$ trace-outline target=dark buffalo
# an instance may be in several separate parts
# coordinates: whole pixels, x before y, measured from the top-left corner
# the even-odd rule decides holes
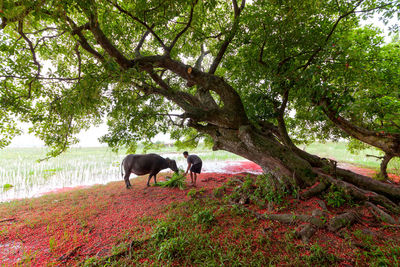
[[[130,154],[125,157],[121,164],[121,174],[124,178],[127,188],[131,188],[131,185],[129,179],[130,174],[133,173],[137,175],[142,175],[149,174],[147,185],[148,187],[151,177],[154,176],[154,181],[156,184],[156,176],[160,171],[164,169],[169,168],[178,174],[178,169],[175,161],[168,158],[164,158],[159,155],[155,154],[143,154],[145,155]],[[122,165],[125,172],[125,176],[122,171]]]

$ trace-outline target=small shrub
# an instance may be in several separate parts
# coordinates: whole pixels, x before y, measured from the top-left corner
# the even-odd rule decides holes
[[[321,266],[323,264],[330,264],[334,263],[338,261],[338,258],[334,255],[329,253],[322,247],[316,243],[317,244],[312,245],[310,249],[311,254],[307,256],[304,256],[304,261],[305,259],[306,263],[312,266],[316,266],[317,265]]]
[[[128,244],[126,243],[120,243],[119,245],[115,246],[112,247],[111,252],[114,256],[115,255],[122,252],[127,250],[128,246]]]
[[[203,195],[205,191],[205,189],[203,188],[198,189],[200,190],[193,189],[189,190],[189,193],[188,191],[187,196],[191,198],[192,199],[196,199]]]
[[[388,179],[380,173],[376,173],[373,177],[375,179],[379,181],[385,181]]]
[[[56,241],[54,237],[51,237],[49,240],[49,245],[50,251],[54,251],[56,247]]]
[[[213,191],[213,195],[218,198],[222,197],[226,192],[226,188],[223,184],[223,186],[221,186],[217,188],[216,187]]]
[[[176,224],[172,224],[165,221],[161,221],[156,227],[152,236],[152,238],[156,240],[158,242],[160,242],[171,237],[175,236],[178,230],[178,229]]]
[[[212,211],[207,209],[202,211],[201,211],[196,214],[195,214],[192,216],[195,222],[201,224],[205,227],[208,228],[216,221],[215,217]]]
[[[230,210],[233,216],[243,216],[247,215],[247,210],[242,208],[240,205],[239,205],[233,204],[235,205],[232,205]]]
[[[254,198],[258,201],[255,203],[261,206],[265,205],[265,201],[274,203],[279,205],[283,203],[285,199],[285,197],[289,194],[284,184],[280,182],[273,186],[272,178],[267,176],[270,174],[257,176],[255,184],[257,188],[254,192]]]
[[[187,242],[185,238],[183,237],[177,237],[169,239],[168,239],[164,241],[161,243],[159,248],[157,257],[160,261],[160,259],[164,259],[171,260],[180,257],[184,253],[187,246]]]
[[[343,205],[348,199],[348,197],[343,191],[343,190],[337,188],[336,186],[332,185],[331,186],[325,196],[325,200],[326,200],[328,205],[332,207],[339,207]]]
[[[98,258],[94,257],[89,257],[91,258],[87,258],[83,263],[83,267],[84,267],[101,266],[101,262]]]
[[[246,198],[249,197],[250,198],[253,193],[254,189],[253,180],[250,176],[247,176],[242,184],[235,187],[232,193],[228,196],[226,196],[226,199],[231,200],[235,202],[238,202],[241,198],[246,197]]]

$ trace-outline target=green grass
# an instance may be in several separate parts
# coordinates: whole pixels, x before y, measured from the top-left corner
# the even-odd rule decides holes
[[[378,170],[380,166],[381,160],[373,157],[368,157],[367,155],[383,156],[379,150],[372,148],[366,149],[361,151],[357,154],[350,153],[347,149],[347,144],[344,142],[340,142],[336,143],[332,142],[328,142],[326,143],[314,143],[307,146],[301,148],[312,154],[315,154],[321,157],[329,158],[334,159],[339,162],[344,162],[353,164],[361,167],[365,167],[374,169]],[[396,174],[400,175],[400,158],[395,158],[390,161],[388,167],[388,171]]]
[[[145,217],[140,227],[153,229],[149,232],[145,232],[139,229],[114,246],[111,257],[103,258],[93,257],[83,261],[82,266],[226,266],[334,266],[346,260],[339,257],[335,252],[329,249],[331,244],[335,242],[342,242],[341,239],[325,237],[324,241],[317,238],[309,243],[300,243],[293,237],[294,227],[287,226],[287,230],[284,234],[273,231],[280,226],[270,225],[271,231],[263,231],[259,221],[255,219],[252,214],[236,206],[227,205],[223,200],[206,199],[192,199],[188,201],[177,203],[172,203],[163,210],[164,218]],[[355,266],[364,266],[368,263],[372,266],[389,266],[393,263],[398,263],[400,252],[395,238],[390,238],[383,244],[377,245],[359,231],[354,236],[364,242],[371,243],[368,250],[355,249],[344,241],[341,246],[353,256]]]
[[[103,266],[107,264],[114,266],[136,265],[145,266],[256,266],[268,266],[271,262],[278,261],[277,257],[271,256],[262,251],[254,251],[260,241],[253,235],[249,235],[240,224],[234,225],[230,222],[240,220],[243,215],[232,215],[229,209],[212,200],[192,200],[184,203],[174,203],[165,210],[166,218],[160,219],[149,219],[144,223],[153,226],[153,233],[144,237],[139,237],[135,240],[128,240],[128,244],[133,244],[135,251],[127,255],[111,258],[105,261],[101,259],[93,258],[86,260],[84,266]],[[217,222],[217,216],[233,216],[230,221]],[[265,251],[269,250],[265,246]],[[118,245],[124,247],[128,246]]]

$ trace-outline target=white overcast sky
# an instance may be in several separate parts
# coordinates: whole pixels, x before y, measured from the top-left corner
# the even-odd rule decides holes
[[[105,146],[105,144],[101,144],[98,140],[98,138],[107,133],[107,127],[104,123],[97,127],[91,127],[88,131],[82,132],[78,135],[79,140],[80,138],[80,143],[75,146],[83,147],[90,147]],[[8,147],[43,147],[43,142],[38,138],[32,135],[27,133],[27,126],[24,127],[25,133],[21,135],[14,138],[12,142]],[[363,22],[363,24],[372,24],[377,27],[381,28],[385,34],[385,38],[386,42],[390,41],[392,37],[387,35],[388,27],[395,23],[396,19],[393,19],[389,24],[385,26],[382,22],[375,18],[373,18]],[[155,139],[167,142],[171,141],[167,135],[158,135]]]

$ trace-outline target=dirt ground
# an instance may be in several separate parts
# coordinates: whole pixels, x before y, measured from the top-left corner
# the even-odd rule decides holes
[[[148,217],[156,218],[163,217],[164,207],[170,203],[190,200],[188,193],[193,187],[182,190],[176,188],[146,187],[146,177],[131,178],[132,190],[126,190],[123,181],[85,188],[68,188],[66,192],[59,190],[38,198],[15,201],[0,205],[0,264],[10,266],[22,263],[35,266],[52,265],[73,265],[87,258],[95,256],[101,257],[111,254],[112,247],[121,240],[130,235],[141,235],[137,231],[152,231],[151,226],[146,229],[138,227]],[[204,194],[212,197],[213,189],[221,186],[232,177],[244,177],[248,171],[260,170],[258,165],[247,162],[237,167],[236,171],[243,172],[239,174],[204,173],[199,175],[196,189],[204,188]],[[352,265],[352,246],[344,245],[347,241],[321,229],[316,235],[316,239],[326,241],[327,250],[343,259],[342,266]],[[289,204],[286,211],[306,213],[318,207],[317,199],[312,198],[306,201],[289,200]],[[357,224],[352,231],[369,231],[380,243],[383,236],[394,236],[398,237],[398,233],[390,228],[381,229],[368,225]],[[264,222],[259,226],[273,232],[275,236],[283,236],[288,229],[287,225]],[[374,175],[370,170],[348,165],[344,167],[365,175]],[[340,213],[340,209],[335,209],[330,216]],[[392,177],[395,182],[399,182],[399,177]],[[165,174],[160,176],[159,180],[163,180]],[[258,209],[261,214],[267,211]]]

